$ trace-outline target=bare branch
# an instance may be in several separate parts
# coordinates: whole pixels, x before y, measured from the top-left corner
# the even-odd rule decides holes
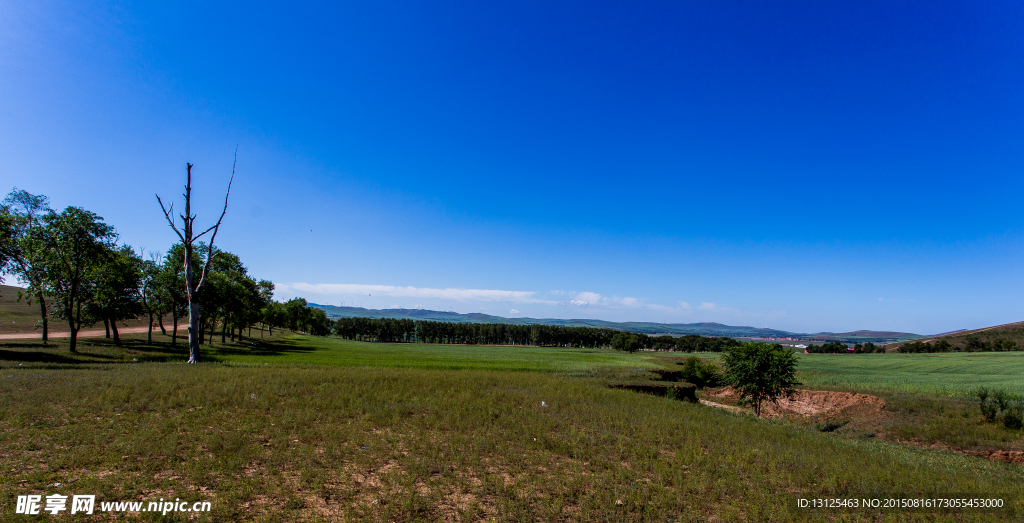
[[[194,236],[193,240],[197,240],[204,235],[208,233],[221,225],[218,223],[206,230]]]
[[[220,226],[226,213],[230,191],[236,171],[237,161],[237,154],[238,146],[236,145],[232,170],[232,174],[226,191],[224,207],[220,216],[216,224],[193,238],[197,239],[208,232],[212,231],[211,239],[209,243],[209,250],[206,263],[204,265],[200,281],[197,286],[197,290],[205,281],[209,271],[211,261],[216,255],[214,248],[214,242]]]
[[[156,195],[159,203],[164,213],[167,220],[172,228],[183,242],[185,242],[185,238],[175,225],[171,216],[171,212],[173,212],[173,201],[170,205],[169,209],[165,207],[160,198],[159,195]]]
[[[235,157],[233,165],[231,178],[230,178],[225,197],[225,201],[222,213],[215,225],[212,226],[198,235],[194,237],[196,239],[213,230],[210,243],[211,253],[213,247],[214,241],[222,221],[226,213],[230,191],[235,173],[237,162],[237,147],[236,145]]]

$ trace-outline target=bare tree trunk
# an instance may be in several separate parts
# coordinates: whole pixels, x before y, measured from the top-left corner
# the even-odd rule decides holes
[[[162,321],[163,317],[162,315],[157,315],[159,327],[163,335],[167,335],[166,329]]]
[[[48,345],[48,327],[47,312],[45,302],[41,293],[37,295],[40,306],[41,311],[42,331],[42,340],[44,345]]]
[[[222,323],[221,338],[221,342],[222,344],[226,343],[226,317],[225,319]]]
[[[78,329],[75,328],[73,320],[69,320],[69,329],[70,333],[69,344],[69,351],[73,353],[77,353],[77,341]]]
[[[188,363],[198,363],[200,359],[199,347],[200,345],[199,318],[199,304],[197,300],[190,300],[189,315],[189,358]],[[186,280],[192,280],[188,276]],[[189,274],[191,271],[187,271]]]
[[[113,333],[114,342],[117,347],[123,347],[117,330],[116,321],[112,320],[110,323],[111,329]]]
[[[171,343],[172,348],[176,348],[176,342],[178,327],[178,318],[177,313],[175,310],[172,314],[173,325],[172,336],[172,345]]]
[[[105,338],[109,339],[111,337],[110,326],[109,320],[105,317],[104,316],[103,321],[103,322],[105,330]]]
[[[152,344],[153,319],[153,314],[151,309],[149,312],[148,319],[147,342],[148,344]]]
[[[189,358],[188,363],[200,363],[200,344],[202,337],[200,325],[199,293],[205,282],[210,268],[210,263],[216,255],[214,244],[219,228],[226,213],[227,205],[235,170],[234,165],[226,193],[224,207],[221,215],[215,225],[198,234],[194,234],[193,226],[196,216],[191,214],[191,174],[192,164],[187,163],[187,182],[185,188],[185,213],[180,215],[183,225],[182,230],[176,226],[172,217],[173,203],[169,209],[164,207],[162,200],[157,196],[159,202],[169,224],[181,240],[185,250],[184,264],[185,288],[187,298],[189,305]],[[207,258],[200,271],[198,278],[194,271],[193,260],[194,247],[193,243],[206,234],[212,232],[208,247]],[[237,163],[237,148],[235,159]]]
[[[77,339],[78,329],[76,328],[75,319],[76,315],[72,314],[73,308],[65,305],[66,316],[67,316],[69,327],[69,351],[72,353],[77,353]],[[74,303],[75,293],[72,291],[71,303]],[[81,309],[79,305],[78,310],[78,316],[80,319]]]

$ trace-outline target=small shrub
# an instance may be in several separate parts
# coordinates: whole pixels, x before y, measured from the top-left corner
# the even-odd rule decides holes
[[[986,422],[994,422],[1001,418],[1002,425],[1007,428],[1013,430],[1021,430],[1024,426],[1024,401],[1014,400],[1012,396],[1001,390],[990,391],[984,387],[980,387],[977,392],[982,416]]]
[[[1014,430],[1021,430],[1024,426],[1024,416],[1020,407],[1014,407],[1003,414],[1003,423],[1006,428]]]
[[[680,377],[685,381],[693,384],[702,389],[708,387],[714,387],[719,386],[722,382],[722,374],[717,365],[703,360],[692,355],[683,362]]]
[[[999,410],[998,407],[994,401],[990,401],[990,391],[985,387],[980,387],[977,392],[979,400],[979,406],[983,417],[986,422],[994,422]]]

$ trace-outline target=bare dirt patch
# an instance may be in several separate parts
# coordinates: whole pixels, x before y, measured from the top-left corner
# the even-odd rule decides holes
[[[780,398],[777,403],[766,403],[762,405],[763,416],[774,417],[782,415],[816,416],[823,415],[850,417],[868,416],[882,412],[885,407],[885,401],[881,398],[867,394],[833,391],[807,390],[799,390],[790,398]],[[726,400],[739,398],[734,388],[729,387],[711,393],[709,396]],[[705,400],[701,402],[710,406],[735,410],[734,406],[720,404]]]

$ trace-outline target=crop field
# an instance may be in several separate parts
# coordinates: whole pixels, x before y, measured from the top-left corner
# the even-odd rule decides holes
[[[823,387],[862,391],[886,391],[944,396],[972,397],[979,386],[1001,389],[1016,395],[1024,396],[1024,352],[1013,352],[989,353],[878,354],[833,355],[829,354],[800,354],[799,367],[801,380],[806,388]]]
[[[139,335],[126,336],[126,348],[115,348],[105,339],[90,340],[73,356],[59,341],[44,349],[37,341],[0,342],[0,471],[0,520],[11,519],[16,495],[95,493],[98,499],[155,501],[160,498],[211,502],[213,512],[201,514],[135,514],[140,520],[257,521],[709,521],[1004,521],[1024,518],[1024,467],[867,438],[849,437],[782,420],[771,420],[605,387],[606,377],[643,374],[644,369],[675,364],[674,355],[527,347],[492,347],[379,344],[290,335],[203,347],[211,363],[184,365],[184,346],[173,352],[159,334],[151,346]],[[800,509],[796,498],[926,496],[950,494],[1006,498],[1010,506],[998,511],[916,511],[872,509]]]

